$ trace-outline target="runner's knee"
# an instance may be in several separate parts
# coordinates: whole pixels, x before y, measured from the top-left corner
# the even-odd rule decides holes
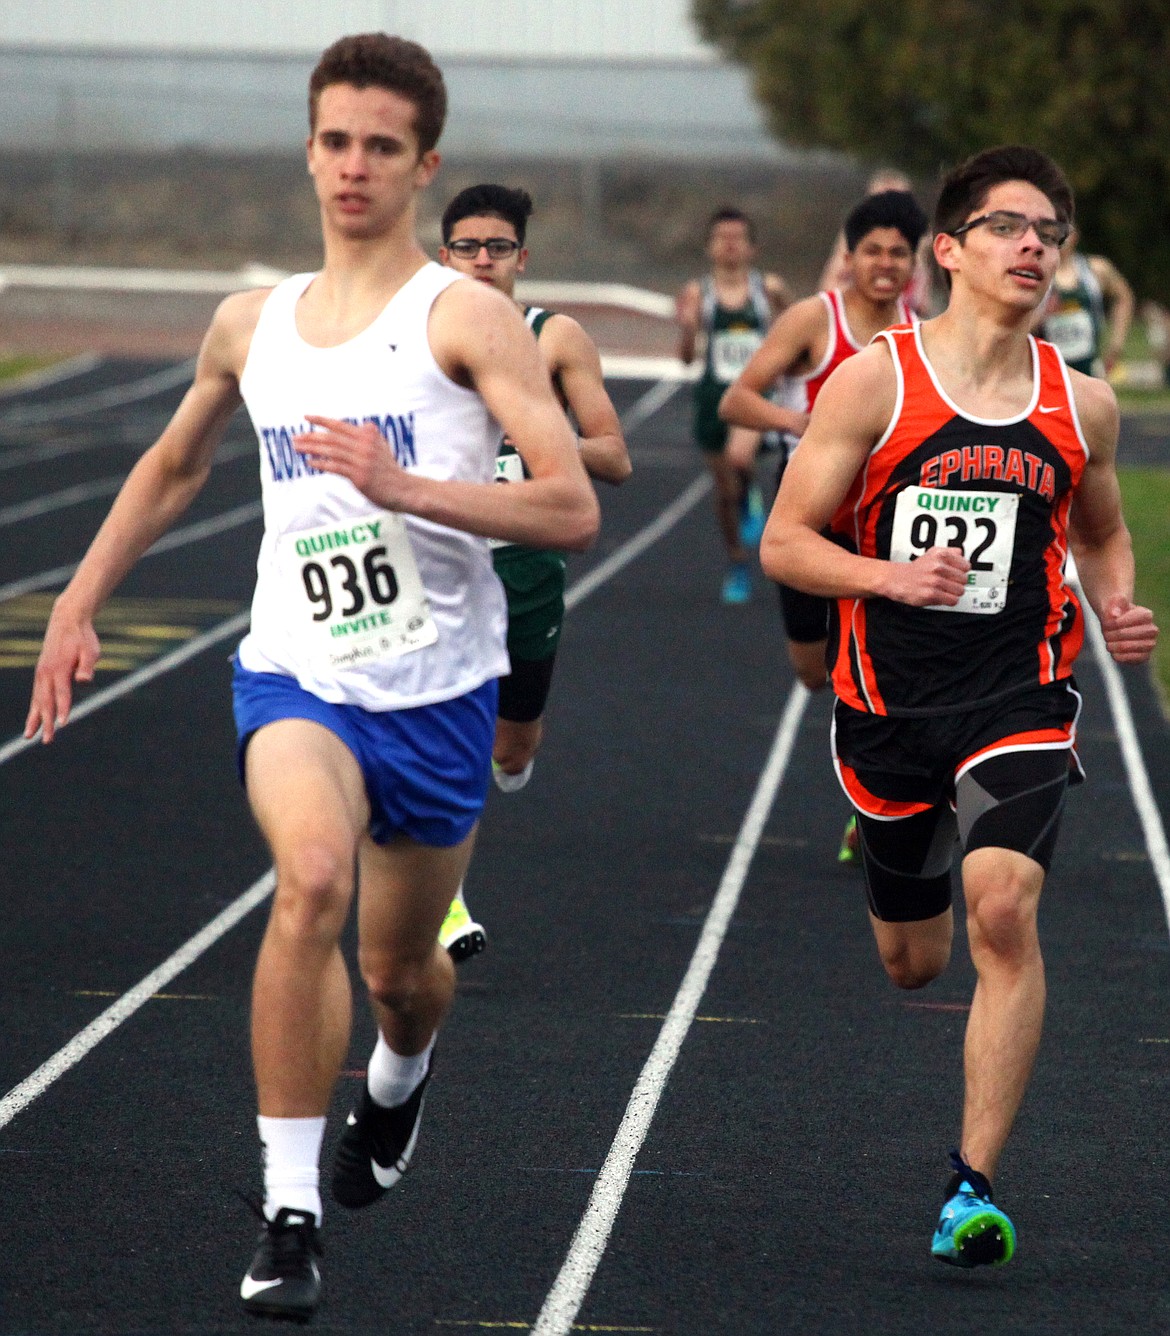
[[[363,948],[359,950],[359,968],[365,985],[371,997],[392,1012],[409,1013],[423,997],[428,996],[435,968],[436,951],[433,944],[416,953],[400,948],[391,950]]]
[[[309,841],[300,845],[277,860],[277,887],[271,919],[277,931],[290,937],[336,937],[347,914],[353,883],[352,861],[327,842]]]

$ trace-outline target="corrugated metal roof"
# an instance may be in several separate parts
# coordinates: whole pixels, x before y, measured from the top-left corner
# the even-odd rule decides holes
[[[689,20],[691,0],[478,0],[294,0],[167,0],[164,17],[157,0],[63,0],[52,6],[40,0],[6,0],[0,8],[0,45],[134,49],[294,53],[316,52],[344,33],[382,29],[414,38],[438,56],[709,60],[711,52],[699,42]]]

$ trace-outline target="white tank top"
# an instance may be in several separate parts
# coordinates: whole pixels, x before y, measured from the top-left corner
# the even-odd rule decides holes
[[[261,310],[239,385],[258,437],[265,530],[259,553],[250,631],[238,649],[245,669],[289,675],[320,699],[382,711],[453,699],[510,670],[505,646],[506,603],[485,539],[422,519],[385,513],[345,479],[314,470],[291,444],[309,413],[360,422],[373,421],[403,467],[430,478],[492,483],[501,430],[477,393],[454,383],[437,365],[428,343],[427,320],[435,298],[461,275],[429,262],[404,285],[369,326],[344,344],[321,349],[305,342],[296,329],[295,305],[316,275],[294,275],[274,288]]]

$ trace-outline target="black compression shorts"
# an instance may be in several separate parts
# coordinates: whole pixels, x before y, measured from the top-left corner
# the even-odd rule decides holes
[[[888,921],[918,921],[944,912],[951,902],[951,866],[957,845],[966,854],[982,846],[1022,852],[1047,870],[1050,865],[1068,784],[1084,778],[1072,745],[1080,699],[1072,683],[1034,688],[1002,704],[949,716],[906,720],[860,714],[837,702],[834,714],[834,760],[843,786],[857,809],[870,906],[875,916]]]

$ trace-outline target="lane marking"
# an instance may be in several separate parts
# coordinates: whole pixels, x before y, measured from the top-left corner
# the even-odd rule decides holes
[[[201,541],[247,523],[262,516],[262,503],[256,499],[216,516],[175,529],[164,535],[140,557],[139,561]],[[79,562],[73,562],[0,586],[0,602],[67,582],[77,569]]]
[[[678,391],[681,381],[664,378],[642,394],[620,419],[624,435],[632,435],[641,425],[662,408],[667,401]]]
[[[139,687],[163,675],[201,653],[205,649],[242,632],[248,625],[250,618],[250,608],[195,637],[182,646],[137,670],[107,687],[95,692],[76,705],[69,716],[71,724],[97,711],[106,705],[131,693]],[[39,734],[30,739],[18,735],[0,747],[0,765],[33,746],[40,745]]]
[[[1142,829],[1152,868],[1160,889],[1164,912],[1170,927],[1170,853],[1165,828],[1147,771],[1129,701],[1120,672],[1108,652],[1098,619],[1081,593],[1087,631],[1098,667],[1103,678],[1124,762],[1132,798]]]
[[[621,546],[566,591],[564,602],[566,610],[575,607],[595,590],[662,537],[681,520],[712,487],[711,475],[705,473],[696,479],[649,525]]]
[[[94,623],[103,649],[94,672],[128,671],[142,666],[178,643],[185,642],[225,618],[243,610],[240,601],[201,599],[153,599],[116,596],[103,606]],[[54,600],[50,594],[30,594],[0,604],[0,669],[35,668]]]
[[[463,1320],[436,1319],[433,1322],[438,1326],[487,1329],[535,1330],[531,1323],[519,1321]],[[660,1328],[644,1326],[628,1326],[574,1323],[571,1330],[576,1331],[603,1333],[656,1333]]]
[[[271,869],[160,965],[141,980],[0,1100],[0,1129],[5,1126],[54,1082],[72,1068],[106,1037],[198,958],[254,908],[271,895],[275,885],[275,874]]]
[[[763,829],[788,765],[810,693],[798,682],[790,694],[768,758],[688,968],[659,1036],[634,1088],[625,1113],[562,1266],[532,1330],[539,1336],[565,1336],[573,1330],[576,1318],[606,1248],[632,1172],[634,1160],[648,1132],[659,1101],[698,1008],[736,908]]]
[[[140,379],[67,399],[24,406],[16,405],[0,414],[0,428],[21,426],[79,416],[142,401],[156,396],[192,380],[197,359],[191,358],[179,363],[171,365]]]
[[[0,528],[105,496],[112,496],[120,490],[128,474],[119,474],[74,485],[54,493],[49,493],[0,509]],[[244,443],[235,443],[217,451],[212,467],[235,461],[245,455],[254,456],[254,446]]]
[[[696,1023],[700,1022],[711,1023],[756,1025],[763,1024],[761,1019],[749,1018],[696,1015],[693,1019]],[[665,1020],[669,1017],[664,1013],[618,1013],[616,1018],[623,1019],[656,1020]]]

